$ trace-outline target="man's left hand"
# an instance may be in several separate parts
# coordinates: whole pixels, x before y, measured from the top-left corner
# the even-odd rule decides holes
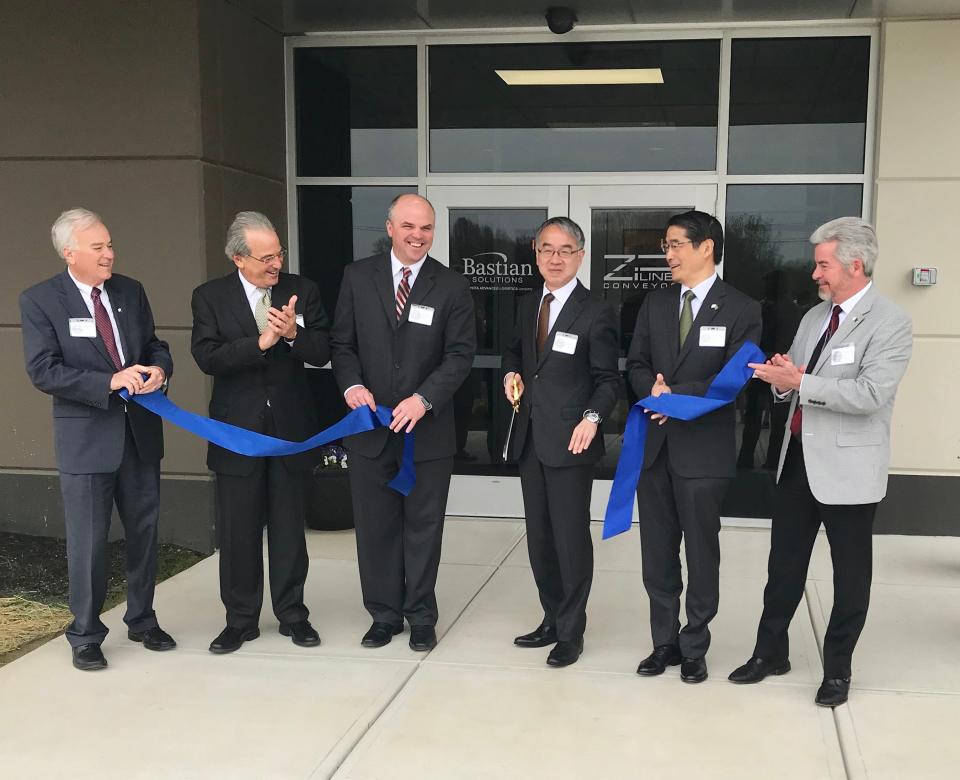
[[[769,361],[765,363],[748,363],[748,367],[754,370],[755,377],[774,386],[781,394],[789,390],[799,390],[803,374],[803,367],[798,367],[788,360],[782,360],[775,363]]]
[[[598,425],[584,418],[574,429],[567,449],[574,454],[580,454],[586,450],[592,442],[597,432]]]
[[[399,433],[405,428],[405,432],[411,432],[417,423],[425,414],[426,410],[423,404],[418,397],[412,395],[396,405],[393,411],[393,419],[389,427],[393,431]]]
[[[143,374],[148,374],[147,378],[144,382],[143,388],[140,390],[140,394],[147,394],[155,391],[161,388],[166,378],[163,369],[157,366],[139,366],[134,366]]]
[[[279,310],[272,307],[267,311],[268,324],[283,338],[289,340],[295,340],[297,333],[297,326],[295,308],[298,296],[294,295],[289,299],[288,303],[282,306]]]

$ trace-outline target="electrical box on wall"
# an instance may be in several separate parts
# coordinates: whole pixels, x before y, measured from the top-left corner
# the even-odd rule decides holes
[[[912,273],[912,284],[915,286],[930,286],[936,284],[937,280],[937,268],[929,267],[914,267]]]

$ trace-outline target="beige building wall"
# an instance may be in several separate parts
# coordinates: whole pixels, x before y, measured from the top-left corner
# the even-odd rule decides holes
[[[63,527],[52,440],[50,399],[32,387],[24,374],[18,300],[19,291],[64,269],[49,240],[50,224],[63,209],[81,205],[99,212],[109,227],[117,253],[116,271],[141,280],[152,303],[159,336],[170,343],[175,365],[171,394],[183,407],[205,413],[210,384],[190,357],[191,291],[198,284],[229,269],[222,251],[225,229],[236,210],[253,208],[269,214],[285,234],[283,36],[253,16],[248,6],[224,0],[124,0],[33,0],[3,4],[0,25],[0,201],[9,249],[5,284],[0,287],[0,347],[8,365],[0,416],[0,466],[0,530],[58,533]],[[161,536],[209,550],[213,536],[213,488],[205,463],[205,446],[196,438],[167,425],[161,508]]]
[[[960,382],[960,265],[956,237],[960,213],[960,92],[957,81],[960,70],[960,19],[910,22],[888,22],[883,25],[875,215],[881,250],[876,276],[880,290],[903,306],[913,317],[915,336],[913,357],[899,394],[894,419],[891,473],[960,476],[960,416],[957,412],[956,395]],[[910,270],[916,266],[933,266],[939,268],[938,283],[931,287],[913,287]]]

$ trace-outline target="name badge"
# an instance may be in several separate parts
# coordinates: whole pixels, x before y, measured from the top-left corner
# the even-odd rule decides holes
[[[303,315],[297,314],[295,320],[296,318],[296,324],[300,327],[305,327],[305,323]]]
[[[97,334],[95,322],[94,318],[69,318],[69,325],[70,335],[73,337],[96,338]]]
[[[726,326],[700,326],[699,346],[704,347],[718,347],[723,348],[726,344]]]
[[[553,350],[566,354],[573,354],[575,353],[579,337],[578,335],[559,331],[554,335]]]
[[[855,344],[845,344],[831,350],[831,356],[830,365],[835,366],[850,365],[854,363],[855,357]]]
[[[411,306],[408,318],[410,322],[427,326],[432,326],[435,308],[428,306],[415,304]]]

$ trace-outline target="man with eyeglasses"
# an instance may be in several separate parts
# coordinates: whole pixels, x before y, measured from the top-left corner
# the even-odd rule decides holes
[[[658,414],[651,415],[638,491],[643,580],[649,599],[653,652],[638,665],[637,673],[646,677],[662,674],[668,666],[681,664],[681,679],[690,684],[707,680],[706,654],[710,644],[709,623],[719,610],[720,505],[736,472],[735,408],[732,403],[693,421],[669,420]],[[627,360],[628,380],[638,398],[672,392],[702,397],[718,372],[747,340],[758,342],[761,332],[761,305],[718,278],[716,268],[723,254],[723,229],[716,218],[701,211],[689,211],[670,218],[662,246],[675,285],[648,293],[640,308]],[[687,563],[686,626],[680,627],[680,599],[683,588],[679,550],[683,539]]]
[[[323,365],[329,361],[328,322],[316,284],[305,278],[280,271],[286,255],[270,219],[256,211],[238,212],[227,232],[225,253],[236,268],[224,277],[205,282],[193,291],[192,355],[203,372],[215,378],[209,408],[210,418],[286,440],[303,441],[319,430],[304,364]],[[217,536],[220,553],[220,591],[226,611],[226,627],[211,643],[209,650],[217,655],[234,651],[257,636],[263,593],[263,527],[267,527],[270,588],[273,608],[282,635],[290,636],[295,645],[308,647],[320,644],[320,636],[310,624],[303,597],[308,561],[304,532],[302,472],[315,464],[316,452],[276,458],[244,457],[210,443],[206,465],[217,474]]]
[[[543,620],[533,632],[514,638],[516,646],[534,648],[554,645],[547,658],[547,665],[560,668],[575,663],[582,654],[587,602],[593,575],[593,551],[590,533],[590,504],[594,465],[605,452],[600,424],[613,410],[621,391],[622,381],[618,370],[619,346],[615,312],[609,303],[591,294],[576,278],[584,257],[584,236],[580,227],[567,217],[554,217],[541,224],[533,243],[544,284],[539,294],[530,294],[518,309],[518,336],[504,357],[504,390],[508,402],[519,405],[508,447],[519,464],[526,522],[528,552],[543,611]]]

